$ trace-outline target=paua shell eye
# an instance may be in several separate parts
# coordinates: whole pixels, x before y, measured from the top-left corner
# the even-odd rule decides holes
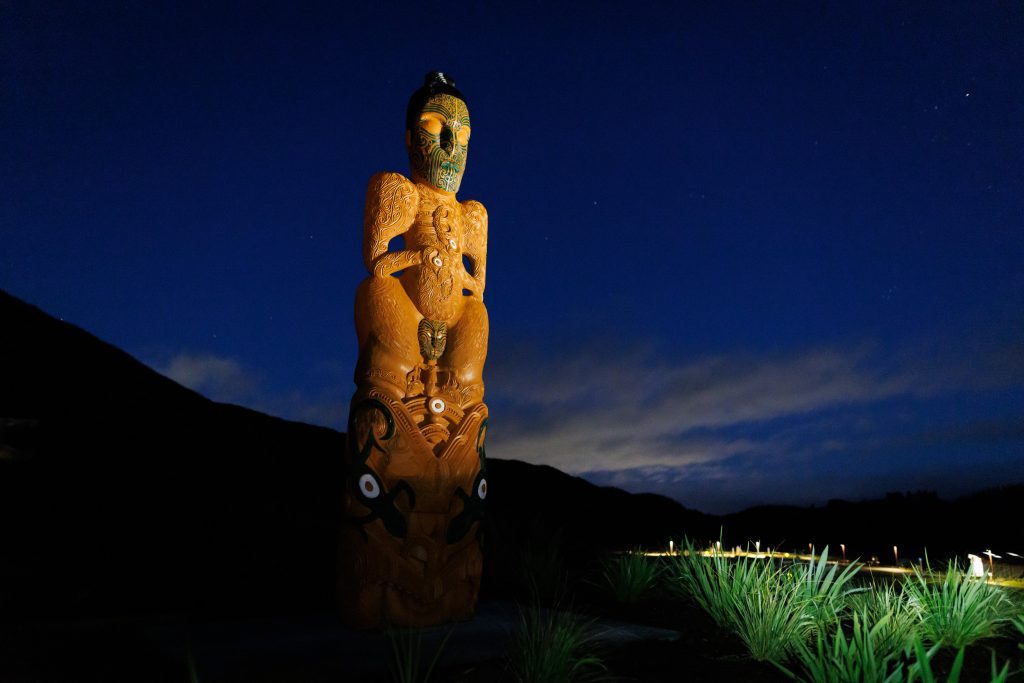
[[[367,473],[362,475],[358,481],[358,486],[361,493],[366,499],[375,499],[381,494],[380,486],[375,477],[371,474]]]
[[[420,127],[429,134],[433,136],[439,136],[444,125],[437,118],[425,118],[420,120]]]

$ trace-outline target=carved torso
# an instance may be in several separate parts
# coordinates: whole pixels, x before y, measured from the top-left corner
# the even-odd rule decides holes
[[[488,316],[484,301],[487,243],[487,215],[481,203],[456,201],[466,159],[471,124],[465,103],[442,73],[433,73],[410,102],[406,141],[413,181],[398,173],[377,173],[370,181],[365,203],[363,257],[369,276],[358,285],[355,298],[355,323],[359,349],[347,434],[345,498],[339,564],[339,589],[347,622],[361,628],[422,627],[472,616],[479,592],[482,560],[480,537],[487,489],[485,448],[488,420],[483,378],[489,334]]]
[[[403,287],[416,307],[425,318],[452,324],[460,311],[463,296],[462,285],[469,276],[462,262],[462,245],[465,221],[463,207],[451,199],[418,185],[419,202],[414,223],[406,235],[406,248],[424,253],[422,263],[406,270],[401,277]]]
[[[385,277],[402,270],[401,285],[423,318],[452,324],[460,317],[466,296],[482,301],[485,279],[487,216],[484,207],[477,201],[459,202],[451,195],[440,192],[422,184],[415,184],[397,173],[381,173],[372,179],[368,193],[364,242],[368,270],[377,277]],[[388,251],[388,242],[397,235],[404,235],[406,250],[399,252]],[[464,255],[473,271],[467,271],[463,259]]]
[[[348,483],[340,581],[349,621],[360,626],[402,625],[424,626],[450,619],[466,619],[472,614],[479,588],[481,557],[479,530],[487,489],[484,446],[488,412],[483,397],[482,372],[487,350],[488,320],[482,298],[485,284],[487,215],[480,202],[458,202],[452,194],[438,191],[394,173],[375,174],[367,191],[363,257],[370,276],[358,287],[356,298],[356,328],[361,351],[348,430]],[[402,236],[403,248],[390,251],[392,239]]]

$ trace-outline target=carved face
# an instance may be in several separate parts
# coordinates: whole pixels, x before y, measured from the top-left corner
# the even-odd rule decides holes
[[[443,620],[469,617],[475,605],[482,561],[478,534],[487,492],[484,447],[487,409],[481,404],[466,413],[436,397],[429,402],[414,401],[411,409],[373,389],[367,397],[354,401],[349,421],[348,482],[345,500],[347,522],[343,527],[344,553],[341,566],[342,593],[351,622],[367,627],[390,625],[423,626]],[[461,417],[457,427],[447,420]]]
[[[420,347],[420,352],[424,359],[428,361],[432,360],[436,361],[444,352],[446,347],[447,333],[447,325],[443,322],[424,319],[420,321],[418,329],[418,336]]]
[[[445,192],[458,192],[466,163],[470,133],[470,121],[467,107],[461,99],[448,94],[436,94],[427,100],[421,112],[415,129],[407,133],[407,144],[412,173]]]

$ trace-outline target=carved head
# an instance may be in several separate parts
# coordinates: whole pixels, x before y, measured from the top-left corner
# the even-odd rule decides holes
[[[458,191],[465,168],[470,134],[470,120],[464,97],[454,86],[454,82],[445,73],[432,72],[427,75],[425,84],[410,97],[406,120],[406,144],[414,179],[421,179],[441,190],[454,193]]]
[[[426,361],[435,361],[439,359],[446,349],[447,331],[447,326],[445,322],[422,319],[418,327],[418,338],[420,346],[420,353]]]
[[[341,595],[349,621],[364,628],[386,625],[421,626],[470,616],[476,603],[482,559],[478,534],[487,492],[484,445],[487,430],[486,409],[481,403],[467,414],[435,397],[429,409],[421,399],[411,409],[373,389],[366,397],[354,401],[349,420],[347,461],[349,469],[345,497],[346,523],[342,526],[343,550],[340,569]],[[427,411],[440,419],[424,435],[416,425],[428,420]],[[434,445],[426,439],[441,431],[447,440]],[[448,418],[461,420],[448,424]]]

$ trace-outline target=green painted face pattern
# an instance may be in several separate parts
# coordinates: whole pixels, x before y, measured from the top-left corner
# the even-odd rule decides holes
[[[431,97],[423,107],[419,124],[412,133],[409,152],[411,166],[414,172],[439,189],[449,192],[458,192],[466,163],[470,122],[467,107],[462,100],[448,94],[438,94]]]

